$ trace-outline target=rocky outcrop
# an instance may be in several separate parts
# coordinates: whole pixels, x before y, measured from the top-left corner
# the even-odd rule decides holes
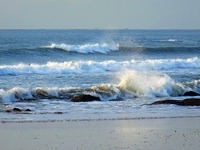
[[[200,106],[200,98],[187,98],[189,99],[177,100],[163,100],[154,102],[150,104],[147,105],[151,105],[166,104],[173,104],[181,106]]]
[[[96,101],[100,101],[102,100],[98,97],[90,95],[85,94],[81,94],[81,95],[76,96],[71,99],[72,102],[87,102]]]

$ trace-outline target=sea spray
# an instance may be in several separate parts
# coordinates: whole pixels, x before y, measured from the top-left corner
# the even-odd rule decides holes
[[[184,93],[184,89],[182,85],[178,83],[177,83],[167,75],[166,74],[162,74],[154,71],[152,72],[143,71],[123,70],[120,74],[120,82],[118,85],[118,87],[125,89],[133,93],[133,95],[141,97],[165,97],[182,95]]]
[[[188,90],[186,91],[192,90],[197,92],[200,93],[200,79],[196,80],[195,80],[188,82],[184,82],[183,85],[185,88],[186,89]]]

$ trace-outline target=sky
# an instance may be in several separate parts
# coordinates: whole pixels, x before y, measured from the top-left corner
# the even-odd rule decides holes
[[[200,0],[0,0],[0,29],[122,29],[126,28],[133,29],[200,29]]]

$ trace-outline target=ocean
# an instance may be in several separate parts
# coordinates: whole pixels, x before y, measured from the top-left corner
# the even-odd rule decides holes
[[[123,119],[167,117],[186,117],[199,116],[200,112],[200,107],[194,106],[158,105],[147,105],[157,100],[172,99],[176,99],[181,100],[189,97],[182,95],[188,91],[194,91],[200,93],[200,30],[133,30],[126,29],[122,30],[0,30],[0,121],[25,121],[58,120],[105,119]],[[72,102],[71,99],[79,94],[85,94],[99,97],[102,101],[84,102]],[[12,110],[18,108],[29,111],[16,112]]]

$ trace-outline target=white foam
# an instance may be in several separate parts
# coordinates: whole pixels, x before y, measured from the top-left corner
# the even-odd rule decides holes
[[[17,100],[18,99],[29,99],[33,98],[33,97],[30,90],[23,88],[19,87],[15,87],[6,91],[2,89],[0,89],[0,99],[2,99],[4,103],[9,103]]]
[[[63,44],[65,43],[59,44],[52,43],[51,45],[47,46],[42,46],[42,48],[48,48],[55,49],[53,48],[60,49],[71,52],[86,53],[86,54],[89,53],[103,53],[105,54],[109,52],[114,51],[119,49],[119,44],[109,43],[110,44],[104,43],[100,44],[100,43],[89,44],[77,45]]]
[[[47,93],[47,95],[52,96],[59,97],[59,95],[58,93],[60,92],[69,90],[69,88],[64,88],[50,87],[52,88],[48,87],[44,87],[28,88],[15,87],[7,90],[1,89],[0,90],[0,100],[4,102],[5,103],[9,103],[11,102],[18,101],[26,99],[28,100],[29,99],[33,99],[35,95],[37,98],[37,94],[43,93]]]
[[[191,89],[195,91],[199,91],[200,89],[200,79],[196,80],[192,80],[194,81],[184,83],[185,87],[186,87],[190,88],[187,90],[190,90]]]
[[[178,40],[174,39],[170,39],[167,41],[172,42],[176,42]]]
[[[95,61],[77,61],[55,62],[49,62],[45,64],[24,64],[8,65],[4,65],[0,66],[0,75],[10,75],[31,74],[66,74],[70,73],[74,74],[79,73],[98,73],[113,72],[117,72],[123,68],[127,68],[131,70],[162,70],[183,69],[200,69],[200,60],[197,56],[193,58],[185,59],[168,59],[146,60],[139,60],[121,61],[117,61],[111,60],[99,62]]]
[[[120,76],[120,81],[121,81],[118,86],[121,88],[125,89],[133,93],[133,95],[136,95],[140,97],[163,97],[176,96],[180,95],[184,93],[184,88],[181,84],[177,83],[167,75],[165,74],[161,74],[157,72],[138,71],[124,70],[123,70]]]
[[[158,41],[165,42],[177,42],[179,40],[175,39],[169,39],[167,40],[160,40]]]
[[[161,59],[151,60],[147,60],[143,62],[141,62],[141,65],[143,65],[147,67],[151,67],[158,70],[163,70],[180,69],[187,69],[200,68],[200,59],[197,57],[192,57],[194,58],[182,59]]]

